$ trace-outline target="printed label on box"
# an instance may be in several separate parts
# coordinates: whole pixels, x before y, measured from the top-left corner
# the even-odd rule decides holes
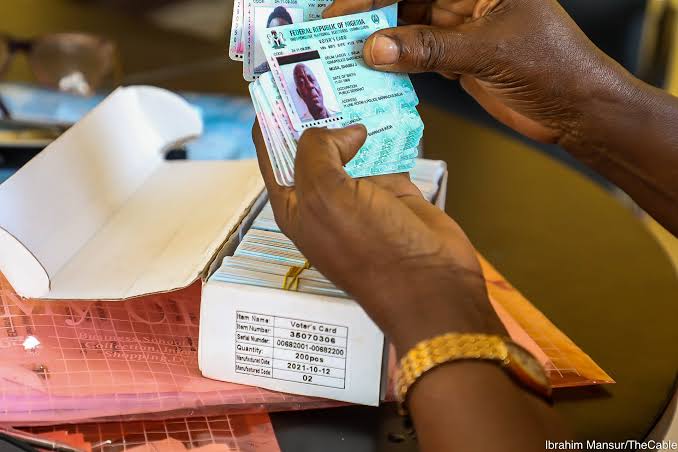
[[[237,311],[235,327],[235,373],[268,377],[275,379],[344,389],[347,348],[348,328],[344,326],[326,324],[297,319],[241,311]]]
[[[211,281],[204,285],[201,310],[200,366],[204,376],[233,382],[258,386],[279,391],[372,405],[378,405],[382,378],[383,334],[355,301],[281,290]]]

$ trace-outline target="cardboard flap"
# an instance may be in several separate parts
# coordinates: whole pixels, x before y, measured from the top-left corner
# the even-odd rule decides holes
[[[157,134],[162,144],[161,153],[172,148],[180,145],[196,137],[202,133],[202,121],[196,110],[182,98],[165,90],[153,87],[134,87],[134,93],[138,100],[138,104],[150,126]]]
[[[38,260],[35,257],[20,241],[4,230],[0,228],[0,272],[5,274],[5,277],[10,281],[17,292],[30,294],[39,293],[41,294],[49,292],[49,276]]]
[[[68,299],[120,299],[184,287],[197,278],[264,187],[255,162],[165,162],[162,150],[201,134],[202,126],[198,113],[180,97],[162,89],[147,87],[119,88],[0,187],[0,269],[21,296],[33,298]]]

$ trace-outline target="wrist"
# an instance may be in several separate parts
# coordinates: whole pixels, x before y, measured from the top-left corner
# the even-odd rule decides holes
[[[415,312],[410,312],[409,316],[402,315],[400,324],[386,332],[395,347],[399,359],[420,342],[429,339],[448,333],[466,333],[489,334],[506,336],[507,332],[491,306],[489,299],[485,298],[463,299],[463,306],[455,306],[456,303],[420,303],[420,308]]]
[[[358,298],[360,302],[379,325],[395,346],[399,358],[421,341],[446,333],[477,333],[507,335],[506,330],[496,314],[489,300],[483,275],[464,270],[460,276],[436,278],[429,274],[426,281],[421,281],[410,274],[408,287],[381,293]]]
[[[627,127],[629,114],[636,114],[639,110],[638,106],[643,104],[647,95],[644,88],[643,84],[615,62],[607,62],[591,72],[588,78],[581,82],[586,88],[579,98],[571,120],[563,128],[564,133],[560,141],[561,146],[574,156],[588,163],[596,160],[601,152],[605,152],[610,146],[610,139],[620,127]]]

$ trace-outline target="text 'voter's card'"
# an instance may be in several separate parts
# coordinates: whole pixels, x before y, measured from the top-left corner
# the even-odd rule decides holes
[[[392,113],[413,108],[419,103],[410,79],[405,75],[374,71],[365,64],[362,58],[362,49],[367,38],[376,31],[390,26],[381,10],[299,24],[287,25],[267,30],[265,38],[260,41],[293,126],[296,130],[327,125],[349,119],[361,119],[388,112]]]

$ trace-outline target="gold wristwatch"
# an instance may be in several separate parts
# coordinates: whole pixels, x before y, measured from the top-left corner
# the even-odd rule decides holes
[[[527,350],[510,339],[495,335],[450,333],[420,342],[403,357],[400,362],[400,373],[397,385],[397,395],[404,408],[409,390],[423,374],[440,365],[459,360],[484,360],[497,362],[515,380],[524,387],[551,403],[551,387],[545,370],[539,361]]]

